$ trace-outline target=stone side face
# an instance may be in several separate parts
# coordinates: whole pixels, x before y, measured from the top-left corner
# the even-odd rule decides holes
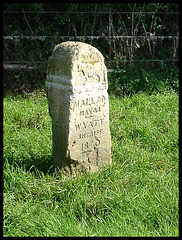
[[[70,175],[75,175],[79,173],[90,171],[94,172],[106,165],[111,164],[111,140],[109,126],[109,105],[107,89],[108,89],[107,76],[107,70],[104,63],[104,59],[101,53],[95,48],[87,44],[79,42],[73,42],[71,41],[62,43],[56,46],[49,60],[48,70],[46,84],[50,115],[52,119],[53,143],[53,157],[54,165],[60,167],[65,174]]]

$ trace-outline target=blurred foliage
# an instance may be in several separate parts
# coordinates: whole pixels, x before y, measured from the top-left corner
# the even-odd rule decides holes
[[[3,24],[3,36],[20,36],[16,38],[3,40],[3,62],[8,63],[19,62],[36,66],[41,62],[45,65],[55,45],[63,41],[70,40],[61,38],[63,36],[75,36],[74,40],[81,41],[77,36],[85,36],[84,42],[88,43],[99,49],[105,58],[106,67],[128,72],[118,75],[113,73],[110,85],[110,89],[116,89],[116,81],[119,84],[117,88],[126,81],[128,81],[127,86],[128,87],[130,79],[134,80],[132,76],[133,71],[137,73],[137,79],[147,79],[143,76],[143,72],[150,70],[156,70],[156,62],[143,63],[133,62],[131,60],[163,59],[165,60],[178,58],[178,39],[149,39],[137,38],[115,39],[109,39],[109,36],[178,36],[179,32],[178,25],[179,18],[178,14],[166,14],[168,13],[179,12],[177,3],[86,3],[28,3],[4,3]],[[33,71],[13,73],[4,72],[4,89],[20,89],[26,83],[29,88],[45,83],[45,73],[40,72],[38,68]],[[165,62],[167,68],[173,69],[178,67],[178,62],[170,62]],[[49,36],[49,38],[29,39],[22,39],[21,36]],[[142,86],[147,85],[144,80],[135,80],[136,89],[141,85],[136,83],[142,81]],[[91,39],[86,36],[99,36],[102,38],[96,39]],[[161,68],[164,63],[157,63],[157,68]],[[152,12],[152,14],[145,14],[145,12]],[[51,38],[50,36],[54,36],[58,38]],[[126,12],[122,15],[120,12]]]
[[[113,72],[108,75],[109,83],[109,93],[113,93],[118,96],[131,95],[141,92],[146,92],[149,94],[151,94],[155,92],[163,92],[167,90],[173,90],[178,93],[179,93],[179,72],[178,68],[173,66],[169,67],[168,68],[166,64],[160,64],[159,63],[155,64],[156,70],[155,71],[152,69],[146,69],[144,65],[145,64],[136,64],[132,65],[130,69],[120,69],[119,72]],[[161,65],[163,66],[158,66]]]

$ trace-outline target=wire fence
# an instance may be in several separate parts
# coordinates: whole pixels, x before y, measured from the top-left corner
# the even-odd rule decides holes
[[[11,40],[18,39],[24,39],[39,40],[43,41],[47,38],[52,39],[59,39],[59,38],[63,39],[67,39],[72,40],[76,38],[83,41],[87,39],[99,39],[104,37],[102,36],[20,36],[16,35],[18,36],[3,36],[3,39],[7,39]],[[156,36],[152,35],[150,36],[106,36],[107,39],[146,39],[153,40],[162,39],[160,40],[169,39],[179,39],[179,36]]]
[[[87,12],[83,12],[79,11],[79,12],[74,11],[70,12],[60,11],[45,11],[41,12],[35,11],[24,11],[24,13],[29,14],[111,14],[109,13],[114,14],[133,14],[133,13],[137,14],[141,14],[141,12],[131,12],[119,11],[115,12],[109,11],[104,11],[100,12],[100,11],[97,12],[93,11]],[[142,11],[142,15],[143,14],[147,15],[145,14],[154,15],[152,14],[161,15],[179,15],[179,12],[148,12]],[[21,11],[3,11],[3,14],[23,14],[23,12]]]
[[[56,11],[45,11],[41,12],[37,11],[24,11],[22,8],[22,11],[4,11],[2,15],[12,15],[16,20],[16,16],[23,15],[27,30],[33,34],[31,35],[24,35],[23,30],[22,33],[14,31],[13,35],[3,35],[4,51],[3,68],[7,71],[14,71],[31,70],[35,68],[45,72],[46,71],[47,61],[55,45],[62,41],[69,40],[81,41],[89,43],[101,50],[106,60],[106,65],[111,73],[112,68],[117,68],[121,64],[141,62],[158,62],[162,63],[167,62],[171,62],[175,63],[179,61],[178,56],[179,34],[178,30],[168,35],[155,35],[155,32],[151,32],[153,21],[150,25],[149,33],[146,31],[145,24],[141,21],[141,17],[147,15],[151,15],[153,19],[158,16],[168,16],[175,17],[175,24],[178,20],[179,12],[149,12],[145,11],[139,12],[127,12],[97,11],[81,12],[74,11],[70,12]],[[62,21],[62,26],[59,21],[59,28],[66,28],[65,25],[69,26],[68,31],[69,35],[61,35],[55,28],[56,35],[42,35],[35,33],[30,23],[30,21],[38,15],[49,15],[51,14],[58,16],[61,14],[74,15],[93,15],[91,29],[88,30],[83,20],[76,25],[71,18],[68,18],[67,22]],[[122,17],[123,15],[127,15],[131,23],[130,29],[127,29]],[[164,43],[166,46],[170,46],[170,50],[167,48],[165,54],[160,54],[160,48]],[[94,35],[95,26],[100,23],[101,23],[102,31],[97,30]],[[144,34],[138,33],[138,26],[140,22]],[[107,24],[103,23],[102,15],[106,15],[108,20]],[[85,33],[80,36],[79,31],[83,33],[80,29],[80,24]],[[138,19],[134,25],[134,16],[138,16]],[[96,24],[96,15],[101,16]],[[118,21],[120,25],[116,27],[114,23]],[[145,55],[146,49],[148,49],[145,57],[141,56],[141,53]],[[119,20],[113,19],[115,14]],[[88,31],[93,34],[89,36]],[[166,43],[166,41],[171,41],[171,43]],[[162,30],[163,26],[159,25]],[[39,49],[43,49],[41,53]],[[28,19],[28,14],[31,17]],[[28,54],[23,54],[24,51]],[[36,55],[39,51],[39,56]],[[122,24],[122,31],[120,30]]]

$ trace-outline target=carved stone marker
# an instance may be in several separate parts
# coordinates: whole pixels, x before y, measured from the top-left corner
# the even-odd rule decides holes
[[[47,93],[49,104],[49,110],[52,121],[53,143],[53,158],[54,166],[61,168],[64,174],[73,175],[89,171],[93,172],[111,163],[111,140],[109,126],[109,105],[107,89],[108,89],[107,75],[107,71],[102,54],[95,48],[88,44],[80,42],[68,41],[55,46],[53,53],[49,60],[46,84]]]

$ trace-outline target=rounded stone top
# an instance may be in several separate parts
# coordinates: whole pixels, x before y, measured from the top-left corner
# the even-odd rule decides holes
[[[86,43],[74,41],[66,41],[68,42],[63,42],[60,44],[56,45],[53,51],[53,55],[63,55],[73,61],[75,60],[80,61],[83,63],[94,64],[98,62],[104,62],[104,59],[102,55],[99,50],[92,46]]]
[[[48,74],[54,75],[67,78],[82,79],[76,81],[75,84],[84,84],[91,81],[94,82],[106,81],[107,70],[104,63],[104,58],[98,49],[88,44],[82,42],[72,41],[67,41],[60,44],[56,45],[50,58],[48,64]]]

